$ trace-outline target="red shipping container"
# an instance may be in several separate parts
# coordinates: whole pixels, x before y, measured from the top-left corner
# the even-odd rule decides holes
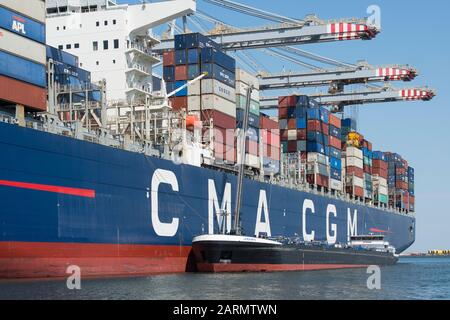
[[[410,195],[409,198],[409,203],[411,204],[415,204],[415,196]]]
[[[346,189],[346,193],[362,198],[364,195],[364,189],[360,187],[354,186],[347,186]]]
[[[318,174],[307,174],[307,182],[310,184],[317,185],[319,186],[328,188],[329,186],[329,177]]]
[[[271,119],[267,116],[261,115],[260,118],[260,128],[264,129],[268,129],[272,130],[279,129],[279,123],[276,121]]]
[[[396,173],[397,175],[401,175],[406,174],[406,169],[404,168],[396,168]]]
[[[10,102],[14,104],[20,104],[35,110],[36,111],[47,111],[47,90],[43,88],[39,87],[23,82],[12,79],[6,77],[0,76],[0,99]]]
[[[187,111],[188,99],[187,97],[174,97],[169,99],[171,103],[171,105],[174,111],[179,111],[183,109]]]
[[[373,167],[372,170],[372,174],[374,175],[378,175],[383,178],[387,179],[388,177],[388,171],[380,168],[377,168]]]
[[[300,140],[307,140],[307,130],[305,129],[297,129],[297,139]]]
[[[288,129],[289,129],[293,130],[297,128],[296,123],[296,119],[288,119]]]
[[[279,119],[287,119],[287,108],[279,108],[278,111],[278,115]]]
[[[339,150],[342,148],[342,141],[339,139],[335,137],[331,136],[329,136],[329,145]]]
[[[187,72],[187,65],[179,65],[175,67],[175,79],[176,81],[180,81],[187,80],[188,77]]]
[[[203,110],[201,113],[201,120],[204,121],[210,121],[210,119],[213,119],[214,126],[226,129],[236,129],[236,120],[235,118],[216,110]]]
[[[280,159],[280,148],[277,148],[273,146],[268,145],[264,145],[263,149],[264,155],[263,153],[263,157],[267,157],[271,159],[279,161]]]
[[[234,146],[235,144],[235,129],[226,129],[218,127],[215,127],[211,130],[214,132],[212,132],[214,136],[214,140],[216,143],[220,143],[225,145]],[[204,133],[204,137],[207,139],[208,138],[210,133],[210,129],[209,128],[205,128],[206,129],[203,129]]]
[[[371,167],[368,165],[363,165],[364,168],[363,169],[364,173],[372,174],[372,167]]]
[[[372,165],[375,170],[375,168],[379,169],[377,168],[384,170],[388,170],[388,163],[382,160],[372,160]]]
[[[307,123],[307,130],[310,131],[317,131],[327,136],[329,135],[329,125],[322,122],[318,120],[308,120]]]
[[[297,152],[297,141],[288,141],[288,153],[293,153]]]
[[[396,181],[395,185],[397,189],[406,190],[408,189],[408,183],[401,181]]]
[[[364,173],[363,169],[357,167],[351,166],[347,166],[346,169],[346,174],[347,176],[351,176],[353,175],[360,178],[364,178]]]
[[[283,97],[279,97],[278,100],[278,106],[281,107],[294,107],[296,106],[297,98],[296,96],[285,96]]]
[[[274,130],[272,130],[268,131],[268,144],[274,146],[278,148],[280,148],[280,134],[279,136],[280,130],[276,129]]]
[[[329,117],[329,124],[335,126],[337,128],[341,128],[341,119],[336,116],[332,114],[330,114]]]
[[[163,52],[163,66],[171,66],[175,65],[175,52],[173,51]]]

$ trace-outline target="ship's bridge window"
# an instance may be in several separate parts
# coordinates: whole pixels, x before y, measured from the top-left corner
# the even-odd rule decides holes
[[[100,24],[98,20],[96,23],[97,28],[98,26],[99,28],[99,24]]]
[[[95,41],[93,43],[93,49],[94,51],[98,51],[98,43],[99,42]]]
[[[71,49],[71,44],[67,44],[66,47],[66,49]]]
[[[104,50],[108,50],[108,45],[109,47],[108,42],[108,40],[104,40],[103,43],[103,48]]]
[[[108,21],[106,19],[104,22],[105,27],[106,26],[108,25]]]
[[[120,40],[116,39],[114,41],[114,48],[117,49],[119,48],[119,41]]]
[[[78,49],[79,47],[79,43],[75,43],[74,46],[74,48]]]
[[[116,24],[116,20],[114,18],[113,23],[115,26]]]

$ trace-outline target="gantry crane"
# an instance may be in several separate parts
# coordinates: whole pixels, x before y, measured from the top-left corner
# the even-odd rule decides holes
[[[436,94],[434,90],[426,88],[420,88],[398,89],[387,87],[381,88],[372,88],[358,91],[329,94],[307,94],[312,98],[318,101],[319,104],[336,107],[331,110],[337,112],[341,112],[343,107],[350,105],[374,103],[386,102],[409,101],[417,100],[428,101],[432,99]],[[278,108],[278,97],[262,97],[260,101],[262,109],[274,109]]]

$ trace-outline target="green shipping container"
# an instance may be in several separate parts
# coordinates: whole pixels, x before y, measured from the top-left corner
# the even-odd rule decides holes
[[[375,200],[377,200],[381,203],[387,204],[388,202],[388,196],[386,195],[380,194],[376,194],[375,196]]]
[[[250,100],[250,113],[251,113],[258,116],[260,115],[260,103],[256,101],[252,100]],[[245,109],[246,103],[246,97],[238,94],[236,98],[236,100],[237,108],[241,109]]]
[[[288,143],[287,141],[283,141],[281,142],[282,152],[286,154],[288,151]]]

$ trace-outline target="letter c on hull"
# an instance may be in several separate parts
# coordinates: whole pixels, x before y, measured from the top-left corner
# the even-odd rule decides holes
[[[152,194],[151,197],[151,214],[152,224],[156,234],[160,236],[171,237],[177,233],[179,224],[179,218],[173,218],[171,223],[165,223],[161,222],[159,218],[158,201],[158,190],[160,184],[167,184],[171,185],[173,191],[179,192],[179,188],[177,178],[173,172],[161,169],[157,169],[154,173],[152,178],[151,189]]]

